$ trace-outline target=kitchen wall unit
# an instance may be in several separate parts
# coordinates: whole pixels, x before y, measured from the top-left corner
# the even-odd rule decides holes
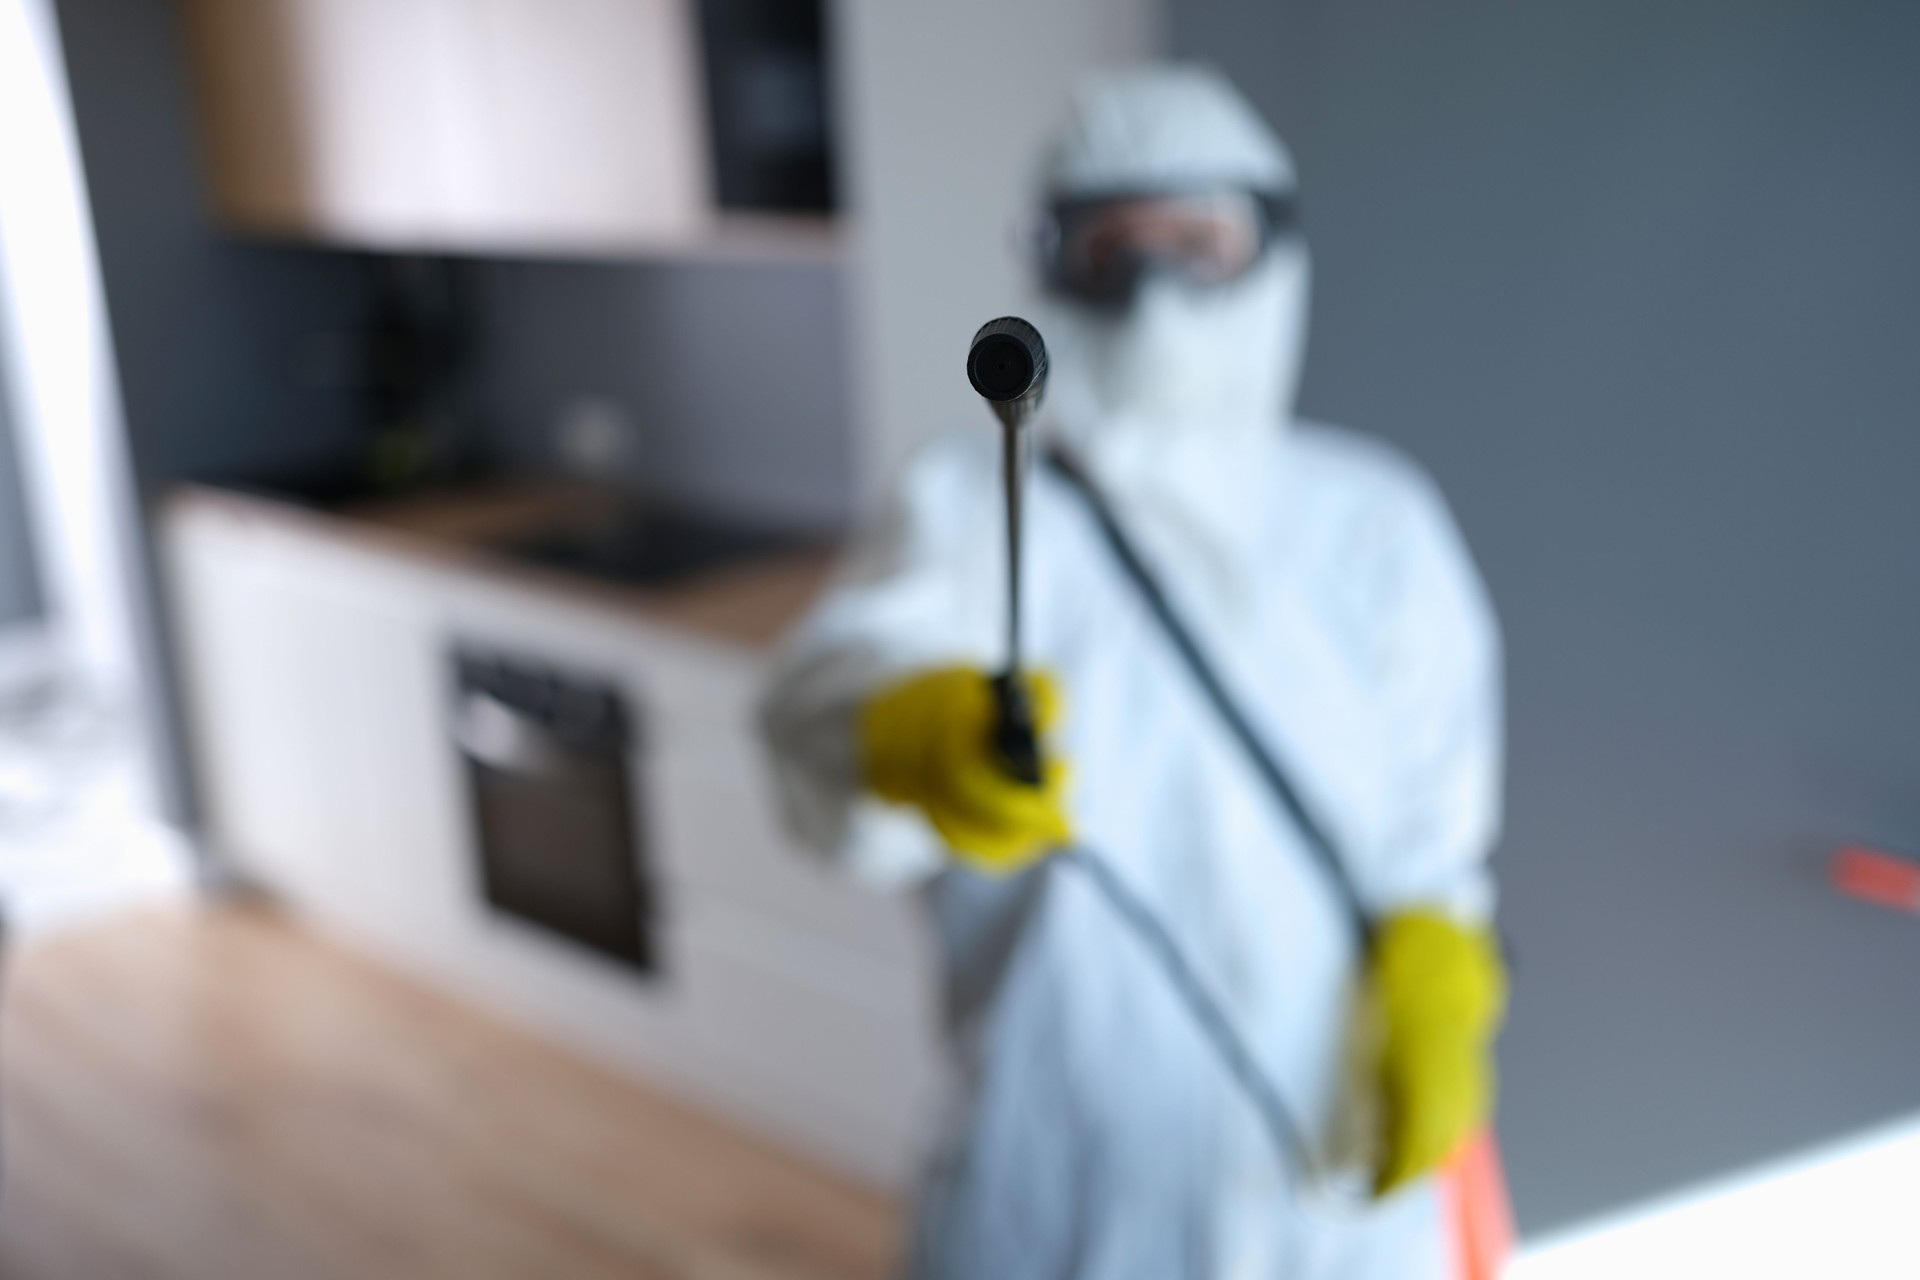
[[[239,229],[377,248],[517,252],[808,252],[831,243],[823,219],[720,218],[713,203],[697,31],[688,0],[181,0],[200,103],[208,191],[219,219]]]
[[[205,795],[207,839],[232,867],[307,918],[459,994],[494,1007],[859,1176],[896,1186],[916,1163],[939,1073],[932,965],[911,899],[865,893],[810,862],[780,831],[753,720],[764,669],[768,611],[754,593],[779,595],[782,618],[806,597],[776,574],[757,587],[636,606],[623,589],[547,577],[450,550],[446,538],[403,537],[256,499],[194,489],[172,500],[162,520],[162,548],[174,595],[190,720]],[[456,651],[464,646],[544,664],[615,685],[645,722],[630,765],[654,888],[657,973],[648,975],[486,905],[469,779],[453,732]]]

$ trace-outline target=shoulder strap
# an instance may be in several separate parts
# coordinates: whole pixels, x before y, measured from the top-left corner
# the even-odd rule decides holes
[[[1054,446],[1045,452],[1046,465],[1074,491],[1094,519],[1110,551],[1233,738],[1239,744],[1272,795],[1293,822],[1327,878],[1363,946],[1372,940],[1372,923],[1344,859],[1325,827],[1312,815],[1291,778],[1254,729],[1121,525],[1106,499],[1083,469],[1065,452]]]

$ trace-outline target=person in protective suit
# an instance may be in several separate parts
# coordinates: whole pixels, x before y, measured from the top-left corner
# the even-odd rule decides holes
[[[959,1093],[920,1192],[908,1270],[920,1278],[1431,1277],[1450,1267],[1434,1173],[1491,1109],[1491,1042],[1505,1002],[1485,859],[1498,834],[1501,658],[1490,604],[1438,492],[1415,466],[1377,442],[1297,420],[1292,407],[1304,344],[1309,258],[1295,221],[1295,173],[1285,148],[1223,78],[1196,66],[1108,73],[1083,85],[1047,166],[1039,269],[1055,310],[1041,318],[1054,369],[1039,429],[1054,462],[1035,471],[1027,500],[1025,632],[1048,767],[1039,786],[1011,778],[991,748],[1006,606],[998,437],[992,429],[931,443],[908,469],[886,519],[857,545],[837,584],[786,644],[763,713],[790,822],[805,841],[877,885],[923,885],[942,948]],[[1336,1189],[1358,1161],[1358,1194]]]

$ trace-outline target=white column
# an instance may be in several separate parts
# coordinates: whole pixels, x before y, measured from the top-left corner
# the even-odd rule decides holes
[[[22,478],[47,601],[67,661],[115,692],[131,692],[138,687],[137,618],[140,585],[133,495],[119,392],[92,227],[59,40],[50,0],[0,0],[0,368],[19,445]]]
[[[918,442],[949,430],[992,426],[962,372],[968,341],[981,322],[1028,306],[1033,296],[1015,234],[1031,211],[1042,145],[1061,119],[1073,79],[1087,69],[1138,62],[1157,50],[1159,13],[1156,0],[839,0],[835,10],[838,112],[851,240],[849,299],[857,462],[862,496],[871,501]]]

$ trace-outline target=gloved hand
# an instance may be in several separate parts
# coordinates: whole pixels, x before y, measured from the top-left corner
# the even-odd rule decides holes
[[[919,807],[959,858],[977,869],[1000,875],[1019,871],[1072,836],[1063,801],[1067,774],[1063,761],[1046,755],[1040,787],[1016,781],[1000,764],[991,745],[997,707],[989,677],[977,669],[955,665],[916,673],[873,694],[862,709],[858,728],[866,784],[883,800]],[[1026,676],[1036,731],[1043,733],[1059,717],[1060,701],[1057,686],[1045,672]]]
[[[1496,942],[1487,930],[1465,926],[1436,910],[1417,909],[1389,917],[1377,935],[1371,960],[1372,999],[1381,1024],[1380,1085],[1383,1093],[1384,1149],[1376,1180],[1376,1195],[1385,1195],[1437,1169],[1490,1116],[1494,1087],[1492,1046],[1506,1003],[1506,977]]]

